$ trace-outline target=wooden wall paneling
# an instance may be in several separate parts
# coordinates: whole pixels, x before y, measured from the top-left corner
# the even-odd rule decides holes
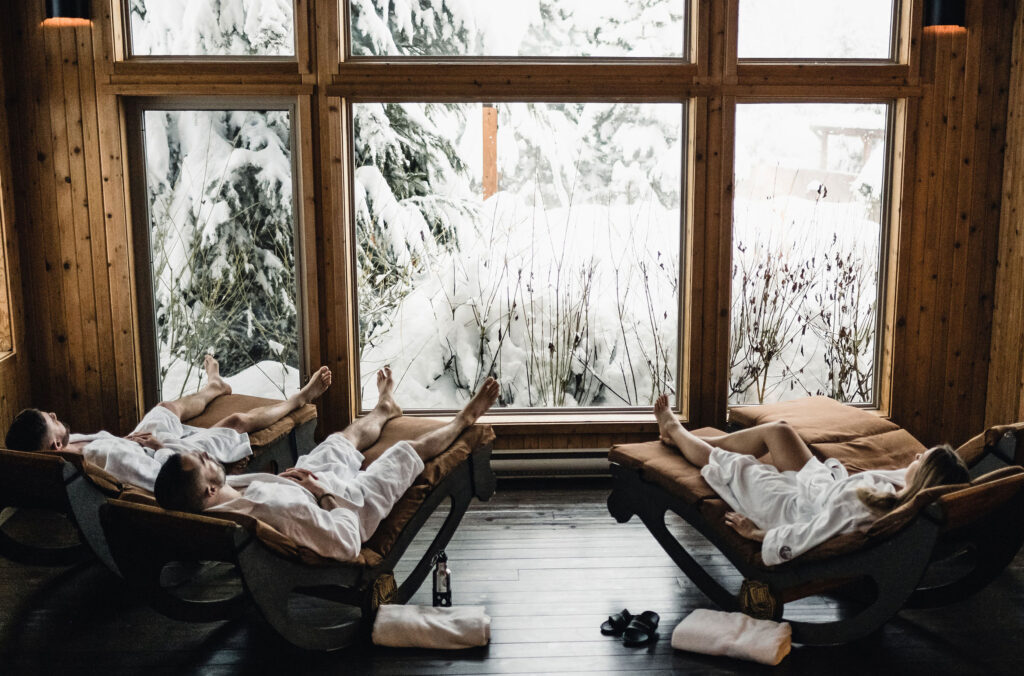
[[[960,30],[954,32],[942,43],[950,64],[944,69],[948,75],[945,96],[938,90],[945,136],[940,168],[942,186],[938,192],[936,207],[925,223],[933,230],[929,240],[928,255],[933,264],[928,265],[931,315],[931,331],[920,348],[930,343],[930,347],[922,358],[923,363],[928,363],[924,399],[927,429],[944,436],[949,422],[943,414],[947,390],[951,388],[947,379],[946,346],[957,339],[952,334],[949,291],[951,279],[955,275],[954,238],[957,217],[957,196],[965,178],[960,169],[961,129],[965,84],[966,31]]]
[[[972,376],[981,370],[983,379],[987,373],[987,358],[990,341],[991,291],[989,279],[994,279],[993,266],[984,259],[987,241],[998,229],[998,215],[993,219],[985,211],[986,186],[994,180],[998,185],[1001,175],[992,174],[987,160],[993,154],[1001,155],[1001,149],[991,147],[989,130],[993,125],[993,111],[998,106],[993,87],[999,68],[985,44],[999,44],[987,35],[995,27],[982,6],[975,3],[967,9],[967,24],[976,26],[987,24],[984,30],[968,31],[966,83],[964,89],[964,114],[961,126],[965,137],[959,160],[963,178],[956,211],[956,235],[950,295],[951,335],[960,339],[947,347],[946,374],[947,395],[943,409],[953,414],[944,417],[962,420],[958,429],[943,431],[955,441],[968,438],[978,432],[983,422],[984,396],[976,397],[977,381]],[[954,412],[970,411],[968,420]]]
[[[37,304],[40,310],[27,316],[28,332],[35,336],[41,349],[34,351],[32,371],[49,376],[33,380],[32,402],[63,412],[70,408],[69,390],[57,385],[66,383],[70,369],[65,352],[60,347],[67,339],[64,312],[64,295],[61,280],[61,256],[55,199],[54,158],[51,130],[50,108],[53,86],[49,86],[43,32],[39,25],[41,10],[17,2],[14,11],[19,40],[12,44],[14,53],[25,54],[28,68],[18,73],[18,79],[9,81],[16,89],[20,105],[18,138],[20,142],[16,161],[29,177],[30,189],[19,191],[32,197],[31,214],[24,237],[19,240],[26,298]],[[26,78],[33,78],[42,86],[26,87]]]
[[[997,274],[994,303],[991,356],[988,371],[986,425],[1024,419],[1024,307],[1024,12],[1019,10],[1013,25],[1013,48],[1006,131],[1006,155],[1003,176],[1003,193],[1001,201],[1000,226],[996,267]]]
[[[95,58],[92,41],[92,31],[88,28],[78,28],[74,30],[79,64],[79,82],[81,101],[82,153],[86,170],[86,201],[88,224],[88,241],[83,244],[90,259],[94,307],[93,328],[96,334],[96,367],[100,391],[95,395],[102,398],[106,393],[117,389],[117,372],[115,368],[114,336],[111,306],[112,300],[108,274],[106,253],[107,237],[103,207],[103,183],[100,170],[99,120],[97,114]],[[117,407],[103,407],[101,427],[105,429],[120,429],[120,423]]]
[[[80,349],[83,343],[81,321],[81,304],[74,259],[75,248],[74,216],[71,199],[70,157],[67,128],[67,106],[63,98],[63,73],[60,37],[62,29],[45,27],[41,29],[44,41],[48,83],[51,88],[51,99],[47,107],[51,125],[50,150],[53,156],[55,213],[54,223],[59,244],[58,272],[62,286],[64,303],[54,310],[64,315],[65,335],[58,338],[59,347],[67,363],[66,381],[69,399],[69,410],[59,412],[74,428],[83,428],[86,424],[86,412],[79,402],[83,397],[85,371]]]
[[[1009,92],[1011,72],[1011,53],[1015,51],[1017,29],[1024,15],[1024,5],[1014,0],[992,0],[998,11],[984,13],[987,24],[995,27],[996,39],[984,42],[985,67],[993,69],[994,82],[988,95],[992,98],[992,119],[990,124],[981,128],[988,136],[987,168],[983,194],[977,196],[976,211],[979,223],[985,226],[980,270],[983,275],[978,297],[980,306],[985,309],[981,330],[985,332],[987,346],[973,365],[970,380],[974,382],[971,399],[972,410],[979,410],[979,422],[984,421],[984,411],[989,397],[988,388],[976,386],[987,381],[991,341],[991,329],[994,318],[995,276],[995,263],[998,259],[1001,204],[1003,196],[1002,178],[1007,148],[1007,117],[1010,106]],[[1019,421],[1023,416],[1011,416],[999,422]],[[1016,301],[1018,307],[1024,303],[1024,298],[1018,295]],[[1021,105],[1019,100],[1014,100],[1013,109]]]
[[[64,151],[69,161],[68,173],[65,181],[70,189],[72,250],[66,254],[65,260],[71,259],[71,270],[78,288],[78,318],[81,342],[76,349],[83,373],[79,385],[81,396],[86,402],[102,402],[101,368],[98,344],[96,303],[91,241],[91,215],[88,205],[87,170],[84,151],[83,109],[79,72],[92,69],[91,52],[80,62],[75,28],[54,31],[59,39],[63,80],[67,147]],[[96,405],[90,427],[104,427],[104,407]]]

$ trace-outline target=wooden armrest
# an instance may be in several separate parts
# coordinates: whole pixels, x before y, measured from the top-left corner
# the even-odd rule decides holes
[[[230,521],[183,512],[169,511],[161,508],[118,500],[110,500],[102,507],[104,527],[112,544],[122,551],[130,549],[142,556],[150,555],[169,560],[206,560],[233,561],[236,553],[251,537],[242,527]]]
[[[65,482],[78,471],[58,455],[39,452],[30,453],[0,449],[0,506],[30,507],[63,510],[68,507]]]
[[[928,509],[928,513],[938,518],[943,525],[944,530],[956,529],[976,522],[1002,507],[1014,499],[1024,495],[1024,472],[1012,475],[952,492],[939,497]]]

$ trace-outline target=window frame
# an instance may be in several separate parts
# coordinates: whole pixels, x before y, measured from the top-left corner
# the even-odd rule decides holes
[[[893,59],[885,62],[754,62],[737,59],[738,0],[690,0],[688,38],[689,61],[656,59],[460,59],[386,60],[349,55],[346,0],[295,0],[296,59],[282,63],[259,58],[125,57],[121,0],[107,0],[111,11],[99,20],[109,46],[107,90],[128,104],[140,97],[186,98],[200,96],[289,97],[300,102],[296,122],[303,125],[298,151],[303,156],[295,177],[302,183],[302,248],[309,268],[302,274],[308,308],[302,341],[310,358],[330,364],[336,375],[329,408],[321,413],[330,429],[338,429],[358,415],[358,390],[353,355],[358,355],[357,330],[353,320],[354,280],[351,204],[351,103],[369,101],[609,101],[686,103],[687,136],[684,179],[684,275],[680,286],[682,374],[676,412],[686,421],[722,426],[727,419],[728,337],[729,289],[717,283],[731,263],[733,141],[736,100],[895,101],[888,162],[889,198],[882,203],[889,212],[879,299],[884,331],[875,344],[881,353],[876,412],[886,416],[891,406],[897,263],[904,193],[913,196],[904,159],[913,129],[906,127],[925,89],[920,73],[923,0],[899,0]],[[487,416],[505,434],[538,436],[563,434],[603,440],[609,433],[647,439],[657,428],[649,414],[588,412],[576,414]]]
[[[293,219],[292,230],[295,264],[296,335],[299,355],[298,366],[301,382],[305,382],[311,372],[308,367],[310,347],[306,339],[310,326],[308,272],[310,267],[306,242],[310,238],[304,225],[300,138],[302,131],[299,104],[293,97],[233,97],[138,97],[123,101],[129,172],[131,222],[136,293],[143,401],[147,409],[162,401],[160,371],[159,342],[156,320],[156,296],[152,271],[151,219],[146,166],[144,117],[147,111],[251,111],[274,110],[288,111],[291,122],[289,137],[292,169],[292,201]]]
[[[883,152],[883,173],[879,235],[878,267],[876,273],[877,291],[875,313],[876,338],[874,342],[873,354],[874,370],[871,400],[866,402],[852,402],[847,405],[868,410],[882,410],[889,388],[891,373],[890,353],[891,323],[888,319],[893,306],[892,297],[895,292],[895,278],[890,275],[890,263],[895,264],[894,252],[891,245],[898,235],[898,224],[893,223],[894,214],[898,214],[898,194],[894,178],[898,173],[895,164],[897,138],[901,136],[896,128],[905,124],[905,111],[899,100],[891,98],[838,99],[825,97],[813,98],[806,97],[798,98],[737,97],[737,106],[745,104],[881,104],[886,106],[885,138]],[[758,405],[727,403],[729,409]],[[736,160],[733,152],[733,167]]]
[[[687,173],[690,163],[688,152],[690,100],[659,102],[679,105],[681,114],[681,175],[679,217],[679,260],[678,293],[676,306],[677,320],[676,366],[675,370],[676,386],[674,410],[685,410],[684,328],[688,323],[685,299],[685,284],[690,263],[690,253],[687,248],[688,208]],[[588,419],[621,419],[639,415],[647,417],[646,409],[651,405],[639,406],[615,406],[547,407],[507,407],[491,409],[489,416],[509,421],[525,417],[546,418],[557,421],[568,418],[584,417]],[[354,407],[359,416],[370,412],[362,404],[359,370],[360,366],[358,327],[352,341],[354,351],[350,358],[356,371],[353,396]],[[349,252],[350,285],[352,289],[351,326],[359,327],[356,272],[357,268],[356,249],[354,244]],[[354,199],[348,199],[345,214],[346,232],[352,242],[357,241]],[[355,148],[353,103],[350,99],[345,106],[347,124],[344,131],[350,148]],[[407,415],[446,415],[455,413],[457,409],[424,409],[412,407],[402,407]],[[354,152],[345,170],[346,195],[354,195],[355,183]],[[583,103],[606,103],[615,101],[589,99]],[[455,102],[471,104],[492,102],[475,100]],[[434,103],[434,100],[417,100],[404,103]],[[387,103],[391,102],[361,100],[357,103]],[[566,103],[560,100],[553,101],[544,100],[540,103]]]

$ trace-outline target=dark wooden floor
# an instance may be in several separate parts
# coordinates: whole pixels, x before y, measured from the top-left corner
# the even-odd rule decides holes
[[[758,665],[673,651],[668,639],[674,625],[692,609],[711,606],[670,561],[639,522],[617,525],[606,512],[606,483],[501,484],[493,501],[472,506],[449,549],[456,604],[484,604],[493,619],[490,647],[460,652],[384,649],[367,646],[331,654],[307,654],[286,646],[254,617],[227,623],[191,625],[169,620],[137,602],[116,577],[95,563],[61,569],[32,568],[0,560],[0,674],[32,673],[163,674],[227,674],[269,672],[376,674],[576,673],[756,673],[770,670]],[[965,603],[939,610],[902,612],[877,633],[852,645],[828,648],[797,647],[773,673],[828,674],[1024,674],[1024,553],[995,583]],[[647,648],[627,648],[597,630],[602,619],[626,606],[632,611],[656,610],[662,617],[661,639]],[[815,599],[793,610],[802,617],[825,617],[842,609],[831,599]],[[728,578],[728,564],[694,536],[695,548]],[[429,583],[412,602],[429,604]]]

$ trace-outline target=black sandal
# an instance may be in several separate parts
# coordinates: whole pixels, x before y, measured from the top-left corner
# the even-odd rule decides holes
[[[657,629],[660,618],[656,612],[648,610],[638,615],[634,616],[623,632],[623,644],[626,646],[638,646],[643,645],[657,638]]]
[[[601,634],[611,636],[621,636],[623,632],[627,627],[634,616],[626,609],[622,609],[621,613],[617,613],[609,616],[608,620],[601,624]]]

